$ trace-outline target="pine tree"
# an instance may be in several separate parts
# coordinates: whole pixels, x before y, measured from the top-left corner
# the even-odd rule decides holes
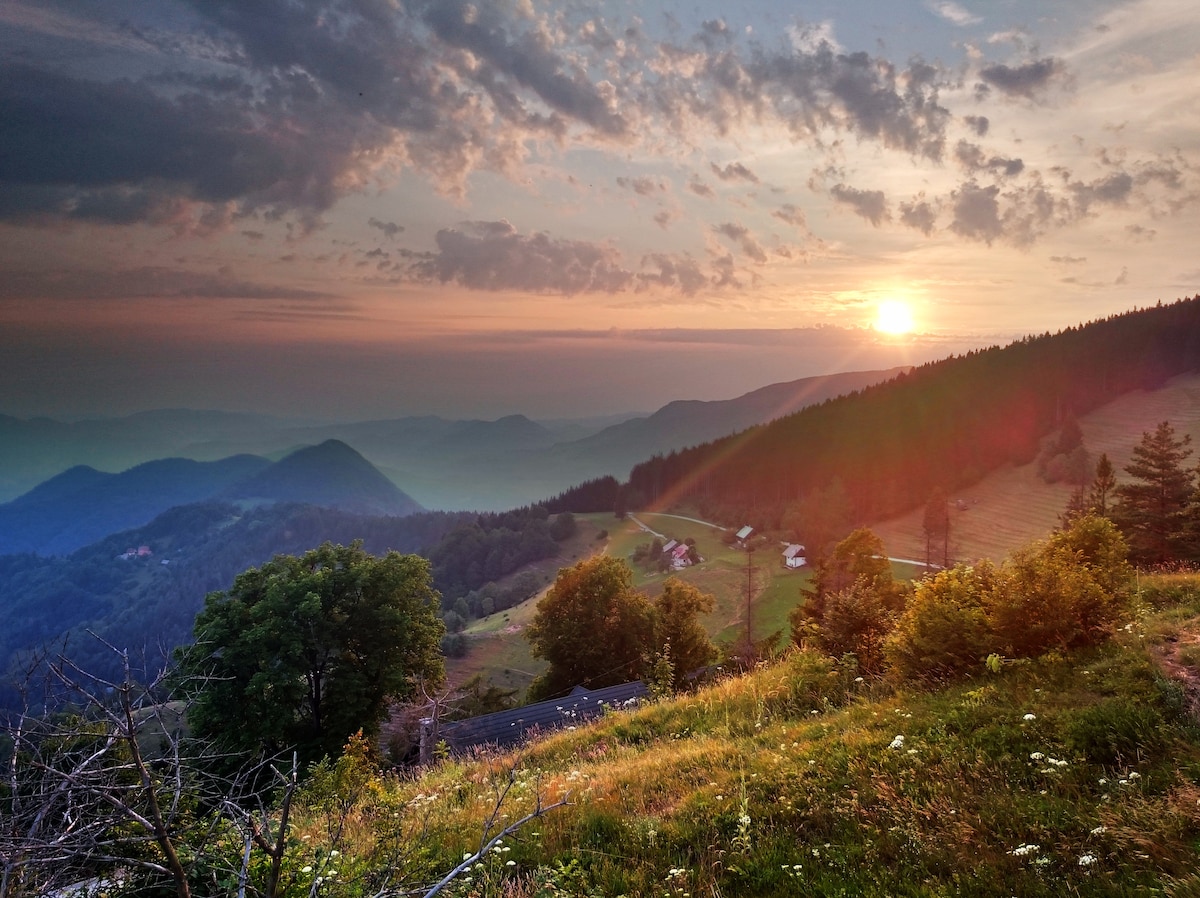
[[[1186,518],[1193,490],[1194,471],[1184,467],[1184,461],[1191,455],[1189,434],[1178,440],[1169,422],[1163,421],[1152,433],[1144,433],[1141,443],[1134,448],[1132,461],[1123,469],[1134,479],[1115,488],[1114,518],[1126,535],[1134,562],[1160,565],[1186,556]]]
[[[1091,513],[1101,516],[1108,516],[1110,511],[1110,501],[1117,486],[1114,468],[1106,453],[1102,453],[1096,465],[1094,477],[1087,499],[1087,508]]]
[[[941,567],[947,567],[949,560],[949,541],[950,523],[947,496],[941,488],[937,487],[933,491],[926,505],[923,516],[923,528],[926,544],[926,567],[931,566],[934,546],[941,542]]]

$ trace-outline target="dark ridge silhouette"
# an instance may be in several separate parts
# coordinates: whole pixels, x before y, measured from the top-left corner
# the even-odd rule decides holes
[[[145,524],[171,507],[202,501],[269,466],[268,460],[243,454],[210,463],[173,458],[148,462],[119,473],[105,473],[86,466],[75,466],[0,507],[0,554],[31,552],[44,555],[65,555],[108,535]]]
[[[260,501],[302,503],[340,509],[358,514],[404,516],[423,510],[420,505],[408,496],[354,449],[342,441],[331,439],[318,445],[302,448],[226,490],[224,498]]]

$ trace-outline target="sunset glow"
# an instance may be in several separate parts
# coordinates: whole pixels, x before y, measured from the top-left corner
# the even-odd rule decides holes
[[[913,330],[913,317],[909,306],[904,302],[897,300],[888,300],[880,303],[877,312],[877,316],[873,326],[875,330],[888,335],[901,335],[909,333]]]
[[[1101,0],[1046,10],[1036,0],[792,5],[772,0],[618,3],[601,0],[463,0],[74,3],[10,0],[0,5],[0,146],[12,148],[0,171],[0,414],[85,416],[181,405],[308,415],[579,416],[651,409],[677,398],[716,399],[815,374],[911,365],[1195,293],[1194,236],[1200,228],[1200,7],[1194,0]]]

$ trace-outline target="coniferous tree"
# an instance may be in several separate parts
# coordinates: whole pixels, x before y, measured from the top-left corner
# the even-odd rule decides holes
[[[1094,514],[1101,516],[1108,516],[1111,510],[1110,505],[1117,483],[1113,466],[1106,453],[1102,453],[1096,465],[1094,476],[1086,502],[1087,510]]]
[[[948,567],[949,561],[948,553],[950,525],[948,502],[945,492],[936,486],[925,507],[923,518],[923,528],[926,544],[926,567],[932,566],[933,550],[940,542],[941,567]]]
[[[1144,433],[1141,443],[1134,448],[1132,460],[1124,469],[1134,479],[1117,487],[1114,516],[1129,542],[1132,559],[1137,563],[1160,564],[1180,559],[1187,554],[1185,530],[1187,514],[1193,491],[1194,472],[1182,464],[1191,455],[1189,434],[1177,439],[1171,423],[1164,421],[1151,433]]]

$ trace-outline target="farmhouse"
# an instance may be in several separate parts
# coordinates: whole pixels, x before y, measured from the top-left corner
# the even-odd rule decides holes
[[[804,546],[799,544],[788,544],[782,554],[784,565],[788,568],[798,568],[806,565],[806,550]]]

